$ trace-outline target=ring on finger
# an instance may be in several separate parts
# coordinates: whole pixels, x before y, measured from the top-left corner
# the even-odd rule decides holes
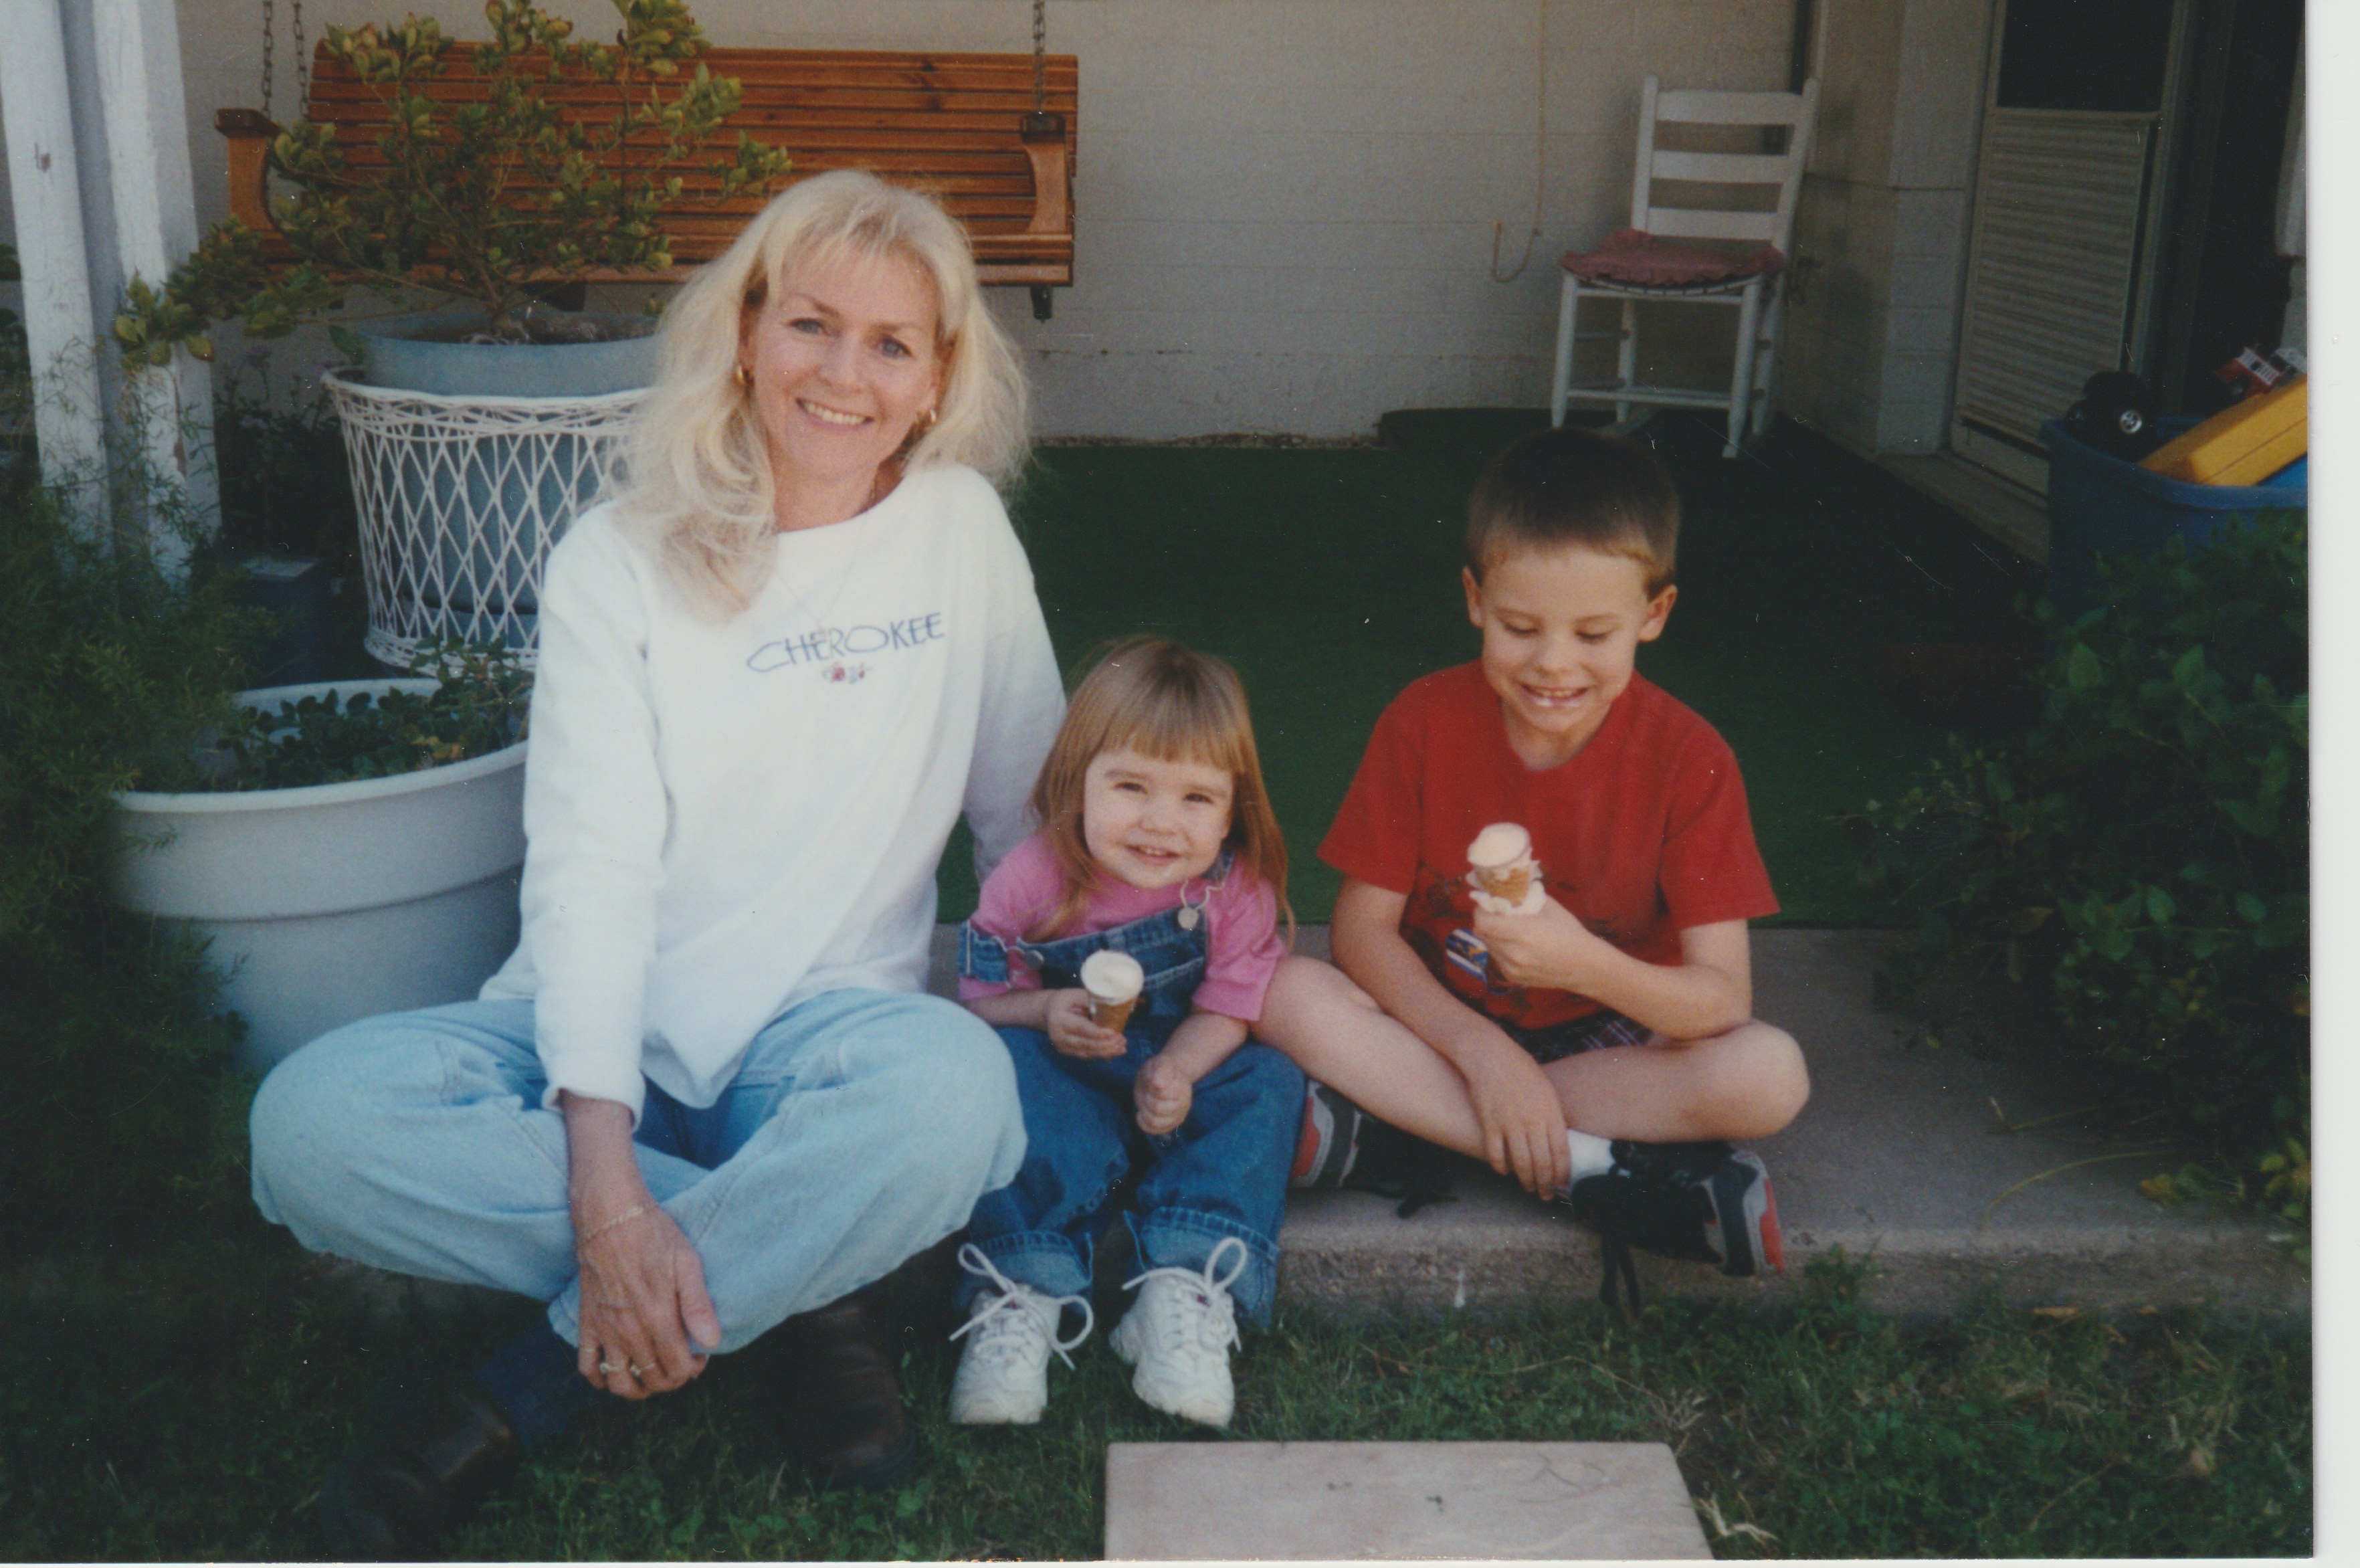
[[[644,1366],[635,1362],[629,1364],[627,1369],[630,1376],[636,1380],[643,1379],[645,1374],[653,1368]]]
[[[602,1358],[597,1364],[597,1369],[601,1376],[611,1376],[623,1368]]]

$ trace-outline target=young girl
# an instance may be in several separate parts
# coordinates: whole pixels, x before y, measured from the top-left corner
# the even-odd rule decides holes
[[[1140,1177],[1125,1217],[1142,1264],[1136,1301],[1110,1336],[1143,1401],[1174,1415],[1226,1427],[1235,1404],[1227,1351],[1237,1343],[1236,1314],[1265,1323],[1275,1281],[1276,1235],[1305,1102],[1305,1078],[1282,1054],[1247,1039],[1285,944],[1276,927],[1284,905],[1285,851],[1263,786],[1243,690],[1229,665],[1158,638],[1136,637],[1113,645],[1078,687],[1032,796],[1041,831],[1013,850],[987,881],[961,938],[961,1001],[1000,1030],[1015,1063],[1029,1151],[1012,1185],[984,1196],[973,1212],[959,1294],[967,1342],[951,1391],[952,1420],[967,1424],[1037,1422],[1047,1400],[1047,1363],[1088,1337],[1093,1242],[1113,1217],[1112,1196],[1129,1173]],[[1104,951],[1135,959],[1144,985],[1125,1025],[1102,1027],[1081,984],[1085,961]],[[1059,1336],[1062,1309],[1082,1312],[1078,1334]]]

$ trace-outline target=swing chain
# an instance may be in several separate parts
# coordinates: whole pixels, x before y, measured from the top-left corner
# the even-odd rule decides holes
[[[302,15],[302,0],[290,0],[291,17],[293,50],[298,86],[298,118],[308,118],[310,83],[308,57]]]
[[[1033,0],[1033,115],[1048,109],[1048,0]]]
[[[301,0],[290,0],[294,57],[299,95],[298,118],[308,117],[310,85]],[[267,116],[271,114],[274,93],[275,19],[275,0],[261,0],[263,31],[261,81],[262,113]]]

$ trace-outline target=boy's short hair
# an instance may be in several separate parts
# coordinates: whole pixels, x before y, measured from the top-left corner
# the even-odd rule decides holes
[[[1494,459],[1478,482],[1470,500],[1466,536],[1467,565],[1480,583],[1488,566],[1512,552],[1579,548],[1627,557],[1642,565],[1650,598],[1674,582],[1680,512],[1677,491],[1651,453],[1635,443],[1574,426],[1535,432],[1519,439]]]

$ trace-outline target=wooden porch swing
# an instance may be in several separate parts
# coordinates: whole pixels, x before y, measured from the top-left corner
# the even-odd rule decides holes
[[[984,284],[1029,286],[1035,318],[1049,319],[1053,288],[1072,285],[1077,68],[1076,56],[1046,53],[1044,0],[1032,0],[1033,51],[1027,54],[712,49],[699,58],[716,74],[739,80],[743,101],[720,129],[726,142],[738,131],[792,153],[795,180],[836,169],[858,168],[934,196],[967,230]],[[292,258],[271,213],[268,187],[271,146],[280,128],[269,116],[272,0],[265,0],[264,109],[217,110],[214,126],[229,140],[229,212],[262,236],[266,258],[281,263]],[[684,190],[662,213],[675,265],[665,272],[590,273],[591,282],[680,280],[724,249],[768,198],[754,194],[718,204],[697,195],[709,181],[694,164],[679,164]],[[376,144],[388,125],[389,105],[321,44],[309,63],[300,112],[333,123],[338,144],[355,169],[381,161]],[[419,85],[440,101],[460,101],[481,91],[464,77],[440,77]],[[566,113],[604,119],[612,105],[586,92]],[[294,33],[301,71],[301,0],[294,0]]]

